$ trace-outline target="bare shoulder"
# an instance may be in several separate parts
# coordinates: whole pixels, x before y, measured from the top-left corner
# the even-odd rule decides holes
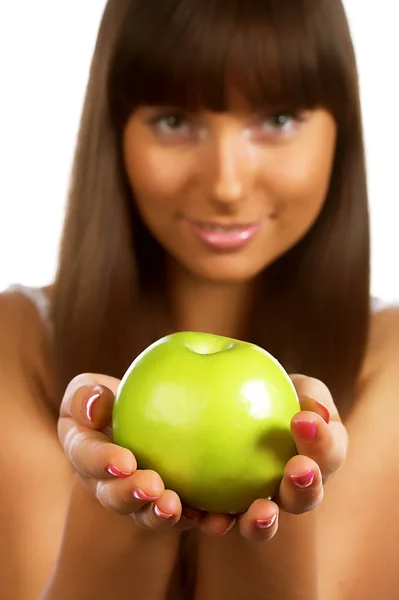
[[[1,341],[3,347],[5,342],[10,343],[15,347],[15,334],[22,332],[22,325],[27,316],[33,317],[33,321],[38,325],[39,318],[34,307],[29,299],[19,292],[14,290],[6,290],[0,294],[0,322],[2,334]]]
[[[326,579],[336,582],[325,594],[327,600],[360,598],[367,600],[374,598],[376,588],[381,598],[395,598],[399,587],[399,578],[396,562],[391,559],[397,554],[397,540],[399,536],[399,505],[395,500],[399,486],[399,455],[397,443],[397,426],[399,414],[399,308],[390,308],[379,311],[371,316],[369,342],[353,408],[346,422],[349,438],[349,447],[347,459],[341,470],[326,486],[325,500],[320,508],[323,538],[329,540],[329,544],[320,545],[321,569],[325,571]]]
[[[385,352],[387,345],[397,347],[399,343],[399,306],[392,306],[392,307],[381,310],[373,314],[371,318],[371,330],[370,341],[371,343],[370,350],[376,353],[378,351]]]
[[[390,462],[397,459],[391,451],[393,442],[396,442],[397,432],[396,422],[399,415],[399,307],[393,307],[379,311],[371,316],[369,340],[362,371],[359,380],[358,390],[352,413],[347,425],[354,438],[363,438],[363,443],[372,445],[372,441],[378,439],[382,447],[386,447],[389,452]]]
[[[389,384],[390,389],[387,399],[395,397],[394,390],[396,390],[396,395],[398,398],[399,390],[399,307],[391,307],[374,313],[371,317],[369,340],[363,367],[359,381],[359,402],[366,391],[375,386],[385,386]],[[399,402],[395,403],[399,412]]]
[[[0,468],[2,475],[0,490],[0,537],[4,546],[12,549],[0,563],[0,578],[5,589],[5,597],[12,597],[19,600],[37,597],[48,577],[56,557],[71,486],[71,474],[57,436],[56,417],[51,411],[49,401],[52,391],[51,349],[48,332],[39,312],[31,300],[18,292],[0,293],[0,421],[2,425],[2,442],[0,450]]]
[[[43,410],[50,410],[50,405],[47,401],[52,393],[53,383],[53,378],[50,337],[46,326],[34,303],[23,294],[17,291],[7,291],[0,294],[0,379],[4,387],[5,380],[14,377],[14,387],[15,385],[15,377],[18,376],[18,384],[27,386],[31,390],[30,399],[34,396],[36,400],[43,401]]]
[[[11,349],[15,349],[16,347],[21,345],[21,336],[27,333],[30,337],[34,334],[39,335],[39,333],[44,331],[40,316],[34,304],[28,297],[17,290],[10,289],[0,293],[0,322],[2,334],[0,341],[2,347],[11,343]]]

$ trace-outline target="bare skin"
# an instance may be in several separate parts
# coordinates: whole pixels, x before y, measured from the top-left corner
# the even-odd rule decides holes
[[[398,532],[395,504],[390,502],[399,482],[395,453],[398,380],[396,367],[399,354],[399,310],[392,309],[373,315],[370,344],[359,384],[359,393],[351,419],[346,423],[352,443],[346,463],[325,487],[325,497],[318,509],[299,517],[280,512],[280,531],[272,540],[258,544],[255,540],[273,537],[275,527],[260,533],[251,525],[256,519],[272,517],[274,504],[255,505],[236,527],[224,537],[213,537],[199,532],[199,570],[197,598],[279,598],[267,595],[271,580],[278,587],[284,579],[276,575],[283,566],[299,573],[309,588],[309,578],[318,566],[322,594],[314,597],[330,600],[373,598],[377,587],[384,598],[393,598],[399,584],[394,562]],[[132,573],[132,560],[144,556],[156,558],[159,568],[158,581],[151,577],[152,589],[146,589],[147,598],[164,598],[177,550],[179,533],[172,531],[180,513],[179,502],[173,494],[161,494],[157,504],[163,512],[174,512],[173,521],[155,517],[151,507],[141,513],[141,527],[136,526],[133,519],[104,510],[84,486],[76,483],[72,468],[59,443],[56,423],[41,389],[51,395],[51,367],[43,343],[46,331],[29,300],[14,294],[1,296],[2,356],[2,391],[0,407],[2,422],[16,425],[3,428],[3,443],[8,455],[1,454],[3,479],[0,513],[3,547],[8,549],[2,558],[2,580],[6,598],[11,589],[15,600],[36,598],[51,576],[56,560],[72,489],[78,487],[74,500],[80,504],[73,524],[83,532],[98,518],[100,540],[105,534],[110,552],[104,558],[104,569],[111,564],[108,574],[113,592],[125,595],[129,589],[137,589],[137,580]],[[137,473],[131,477],[119,479],[106,478],[108,489],[101,492],[103,504],[113,503],[118,512],[136,511],[140,504],[132,500],[127,504],[114,494],[124,490],[125,497],[137,487],[157,496],[160,491],[158,478]],[[98,475],[109,463],[127,471],[134,466],[130,455],[108,443],[101,452],[91,452],[88,443],[81,459],[74,457],[78,468]],[[82,400],[92,388],[78,387],[74,405],[75,422],[90,435],[94,427],[104,426],[110,397],[93,409],[96,421],[90,425],[80,411]],[[317,557],[308,554],[302,564],[303,553],[294,548],[293,557],[287,557],[290,519],[298,526],[298,518],[302,519],[300,549],[317,539]],[[300,392],[315,396],[328,405],[328,393],[320,383],[296,375],[294,379]],[[91,376],[113,390],[116,382],[101,376]],[[90,571],[90,557],[82,546],[82,556],[86,556],[84,572]],[[64,404],[65,415],[73,407],[67,400]],[[92,566],[98,580],[99,564]],[[319,494],[318,484],[310,494]],[[133,542],[138,539],[140,552]]]
[[[373,316],[372,334],[352,415],[344,427],[328,388],[321,382],[299,374],[291,376],[300,396],[302,410],[292,420],[292,432],[299,454],[287,463],[277,501],[258,500],[235,522],[232,516],[192,513],[184,517],[180,500],[172,490],[166,490],[158,474],[137,470],[135,458],[126,450],[113,445],[107,428],[117,381],[100,374],[83,374],[71,382],[63,399],[59,418],[51,412],[49,399],[53,394],[49,336],[30,302],[17,294],[0,296],[0,366],[1,370],[0,417],[5,426],[3,438],[0,529],[7,553],[2,564],[5,594],[16,600],[34,599],[43,590],[43,600],[101,600],[118,596],[165,600],[183,530],[191,529],[198,540],[198,574],[196,600],[252,599],[351,600],[374,598],[375,587],[388,600],[399,585],[392,563],[398,532],[392,501],[399,480],[395,454],[399,344],[399,314],[395,309]],[[297,118],[254,115],[233,93],[231,111],[223,115],[206,112],[176,120],[173,111],[160,119],[146,106],[133,114],[123,138],[126,169],[141,212],[150,230],[169,252],[169,272],[175,329],[194,329],[240,337],[250,307],[251,287],[257,274],[299,240],[312,226],[324,203],[334,154],[336,130],[332,116],[320,109]],[[256,236],[239,250],[223,252],[202,243],[192,231],[199,221],[201,226],[256,224]],[[315,424],[317,434],[312,440],[303,437],[306,422]],[[376,522],[367,545],[363,542],[373,514]],[[346,462],[348,433],[351,441]]]
[[[321,109],[305,112],[297,116],[254,113],[236,92],[232,91],[230,112],[221,114],[204,111],[194,115],[185,115],[172,108],[143,107],[134,112],[126,127],[123,141],[126,170],[141,214],[151,232],[168,251],[172,259],[171,269],[174,274],[174,291],[190,307],[189,286],[201,286],[201,293],[210,293],[212,282],[217,291],[223,283],[232,286],[227,292],[229,303],[238,295],[245,296],[244,283],[249,284],[258,273],[296,243],[311,227],[323,206],[329,182],[335,148],[336,128],[332,115]],[[259,231],[253,240],[238,252],[222,252],[206,247],[192,232],[192,224],[199,222],[211,224],[229,225],[259,223]],[[182,328],[189,326],[193,314],[186,314],[181,300],[175,300]],[[225,311],[227,302],[219,302]],[[230,319],[235,324],[237,314]]]

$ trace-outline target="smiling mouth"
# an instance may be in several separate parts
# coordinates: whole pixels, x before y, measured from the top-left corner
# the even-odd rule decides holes
[[[236,251],[247,245],[257,234],[261,227],[262,221],[245,224],[225,224],[196,221],[187,221],[192,234],[209,248],[215,251]]]
[[[234,231],[247,230],[251,228],[259,225],[259,220],[258,222],[254,222],[243,224],[237,224],[223,225],[214,223],[210,223],[198,221],[193,221],[193,225],[205,230],[219,232],[227,232]]]

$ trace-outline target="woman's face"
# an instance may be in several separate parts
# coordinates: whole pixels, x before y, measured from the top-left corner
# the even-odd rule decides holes
[[[185,114],[173,108],[142,106],[133,113],[124,131],[123,147],[126,170],[141,216],[152,234],[174,260],[198,277],[217,282],[239,283],[250,280],[298,242],[317,219],[326,197],[335,149],[336,129],[332,116],[322,108],[296,115],[255,113],[237,94],[232,93],[228,112],[216,113],[205,110],[194,114]]]

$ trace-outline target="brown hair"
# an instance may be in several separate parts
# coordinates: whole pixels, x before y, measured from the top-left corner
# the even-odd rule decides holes
[[[78,142],[54,295],[55,354],[61,388],[78,372],[95,371],[120,377],[133,359],[146,345],[166,332],[160,320],[157,326],[155,300],[163,297],[163,253],[140,219],[125,175],[121,153],[121,132],[131,112],[140,104],[165,104],[192,109],[202,105],[217,111],[226,109],[226,80],[231,77],[255,106],[271,106],[285,111],[322,106],[331,112],[337,124],[337,146],[328,195],[318,220],[302,240],[265,270],[247,338],[273,352],[288,370],[321,378],[330,387],[340,407],[348,406],[365,351],[369,320],[369,230],[365,166],[356,64],[345,13],[340,0],[146,0],[108,0],[94,54]]]

